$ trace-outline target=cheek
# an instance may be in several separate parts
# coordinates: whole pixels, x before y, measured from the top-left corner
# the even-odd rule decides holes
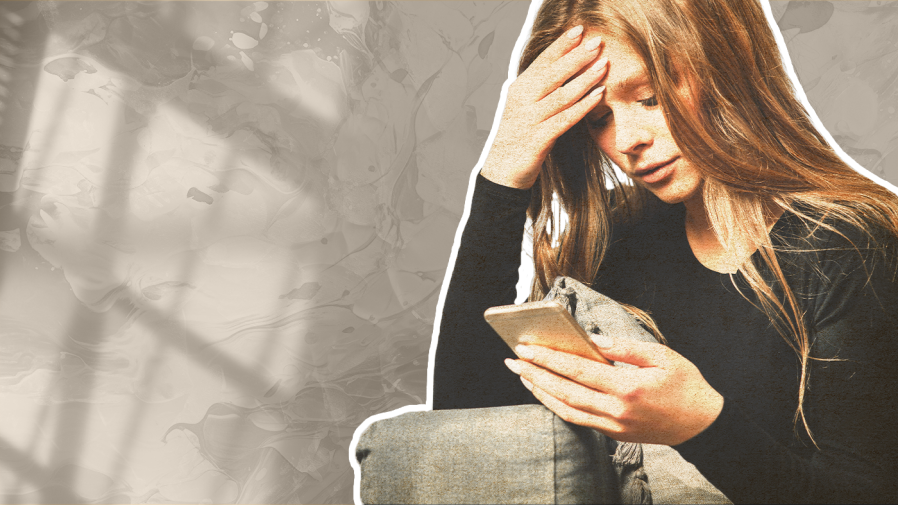
[[[671,138],[672,136],[664,114],[664,110],[659,106],[647,111],[643,120],[653,131],[655,137],[666,138]]]

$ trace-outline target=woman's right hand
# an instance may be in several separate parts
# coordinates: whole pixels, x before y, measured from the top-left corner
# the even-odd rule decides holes
[[[597,88],[587,94],[607,73],[607,58],[596,60],[600,52],[601,40],[597,37],[585,39],[582,26],[576,26],[556,40],[508,87],[506,104],[496,136],[481,172],[484,177],[496,183],[514,188],[527,189],[535,183],[543,162],[557,139],[595,107],[602,98],[604,87]],[[567,82],[573,76],[582,70],[581,74]]]

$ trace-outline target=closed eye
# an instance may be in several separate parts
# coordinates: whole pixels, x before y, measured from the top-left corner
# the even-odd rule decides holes
[[[639,100],[638,102],[647,107],[654,107],[658,105],[658,103],[657,96],[652,96],[648,98],[643,100]]]
[[[612,112],[609,111],[600,117],[595,119],[591,119],[587,118],[587,123],[589,128],[597,130],[605,127],[612,118]],[[653,108],[659,105],[657,97],[654,95],[650,97],[642,100],[635,101],[647,108]]]
[[[609,112],[596,119],[587,119],[589,128],[594,129],[599,129],[603,128],[607,125],[608,121],[613,113]]]

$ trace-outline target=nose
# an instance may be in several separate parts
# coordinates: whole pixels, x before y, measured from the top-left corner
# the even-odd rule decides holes
[[[619,152],[626,155],[637,155],[647,148],[651,146],[654,138],[652,131],[644,121],[640,121],[635,117],[620,117],[619,114],[616,124],[616,147]]]

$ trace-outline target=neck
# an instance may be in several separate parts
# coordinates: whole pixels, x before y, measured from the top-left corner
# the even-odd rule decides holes
[[[704,202],[702,191],[697,191],[699,192],[683,202],[686,209],[686,224],[687,230],[691,229],[694,233],[704,234],[706,232],[713,235],[713,231],[711,225]]]
[[[723,273],[735,273],[741,264],[751,256],[757,248],[757,244],[746,237],[733,237],[727,247],[720,243],[713,229],[701,192],[683,202],[686,208],[686,233],[691,248],[698,261],[711,270]],[[765,210],[765,225],[768,233],[782,214],[783,209],[772,203]]]
[[[701,264],[710,270],[721,273],[735,273],[739,268],[744,251],[740,248],[736,249],[723,247],[714,231],[704,205],[686,203],[686,218],[685,223],[687,239],[694,255]]]

